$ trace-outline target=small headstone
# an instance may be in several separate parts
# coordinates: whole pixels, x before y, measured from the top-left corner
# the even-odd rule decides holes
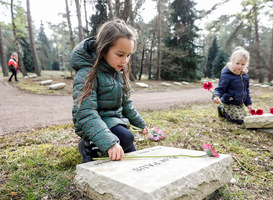
[[[269,88],[271,86],[267,85],[260,85],[260,87],[265,88]]]
[[[261,86],[261,84],[255,84],[252,86],[257,87]]]
[[[160,84],[166,86],[170,87],[171,85],[171,84],[163,82]]]
[[[244,119],[244,124],[246,128],[273,128],[273,114],[267,113],[266,113],[262,115],[258,115],[246,116]]]
[[[176,82],[173,83],[176,85],[182,86],[182,83]]]
[[[50,85],[54,82],[51,80],[44,80],[46,81],[42,81],[41,80],[40,85]]]
[[[55,90],[64,88],[66,85],[65,83],[56,83],[58,84],[53,84],[49,86],[49,89]]]
[[[24,76],[25,80],[26,79],[30,78],[28,76]]]
[[[148,88],[150,86],[144,83],[136,83],[136,85],[137,85],[144,88]]]
[[[37,76],[35,73],[34,75],[30,75],[29,78],[36,78]]]
[[[200,158],[178,157],[144,158],[139,158],[123,159],[122,161],[100,160],[77,165],[76,170],[76,175],[74,180],[78,190],[92,199],[101,200],[156,200],[186,199],[197,200],[203,199],[219,188],[228,183],[232,178],[232,157],[221,153],[219,158],[205,156]],[[204,155],[205,152],[169,147],[159,146],[125,154],[127,156],[176,155]]]
[[[189,85],[189,83],[184,81],[181,83],[184,85]]]

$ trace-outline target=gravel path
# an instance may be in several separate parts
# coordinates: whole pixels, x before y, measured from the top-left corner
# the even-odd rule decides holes
[[[71,112],[73,101],[71,96],[54,96],[38,95],[26,93],[12,86],[7,82],[6,78],[0,77],[0,136],[22,132],[32,131],[52,125],[72,123],[72,116]],[[160,109],[171,107],[176,105],[199,102],[207,103],[210,102],[211,94],[202,88],[195,89],[188,89],[164,92],[152,92],[148,93],[140,92],[133,92],[132,95],[134,106],[138,111]]]

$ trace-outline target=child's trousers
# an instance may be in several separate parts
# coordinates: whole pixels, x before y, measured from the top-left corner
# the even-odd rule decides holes
[[[128,130],[128,129],[121,125],[118,125],[110,129],[112,133],[113,133],[119,138],[121,147],[123,148],[124,152],[124,153],[128,153],[134,151],[136,151],[136,149],[133,143],[134,141],[134,137],[133,133]]]

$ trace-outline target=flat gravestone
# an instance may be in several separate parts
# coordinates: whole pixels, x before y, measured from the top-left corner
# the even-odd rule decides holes
[[[232,158],[230,155],[220,154],[220,158],[210,157],[207,156],[199,158],[179,157],[143,158],[137,158],[123,159],[122,161],[100,160],[77,165],[76,170],[76,175],[74,180],[78,190],[92,199],[97,200],[164,200],[176,199],[199,200],[205,198],[219,188],[229,182],[232,178]],[[205,152],[168,147],[159,146],[125,154],[127,156],[170,155],[204,155]]]
[[[171,87],[171,84],[163,82],[160,84],[168,87]]]
[[[150,86],[144,83],[136,83],[136,85],[137,85],[144,88],[148,88]]]
[[[64,88],[66,85],[65,83],[56,83],[58,84],[53,84],[49,86],[49,89],[55,90]]]
[[[43,80],[45,81],[41,81],[40,84],[41,85],[50,85],[54,82],[51,80]]]
[[[244,124],[246,128],[273,128],[273,114],[267,113],[266,113],[262,115],[258,115],[246,116],[244,119]]]

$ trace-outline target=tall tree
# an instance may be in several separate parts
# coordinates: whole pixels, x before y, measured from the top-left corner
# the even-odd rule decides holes
[[[272,80],[272,71],[273,65],[272,67],[273,53],[273,29],[272,27],[272,31],[271,46],[269,59],[268,72],[268,82],[271,82]]]
[[[216,36],[213,40],[212,45],[210,46],[207,58],[207,60],[204,72],[205,77],[211,78],[212,76],[212,67],[213,69],[212,64],[213,60],[215,59],[218,52],[219,47],[218,49],[217,41]]]
[[[112,2],[111,0],[107,0],[107,3],[109,11],[109,18],[111,21],[114,17],[113,11]]]
[[[0,55],[2,70],[4,78],[5,77],[9,76],[7,62],[5,52],[4,45],[2,37],[1,24],[0,25]]]
[[[80,42],[84,39],[83,30],[81,16],[81,12],[79,0],[75,0],[76,8],[78,23],[79,38],[79,42]]]
[[[183,80],[192,81],[198,78],[197,73],[197,65],[200,59],[195,50],[199,47],[195,43],[198,36],[197,32],[199,29],[195,25],[196,15],[196,11],[194,8],[195,3],[190,0],[174,0],[171,4],[172,11],[168,31],[168,35],[164,38],[164,42],[166,46],[167,50],[163,51],[164,64],[164,68],[162,68],[162,72],[161,77],[167,79]]]
[[[91,34],[91,35],[95,36],[96,34],[97,28],[98,28],[100,24],[102,24],[108,20],[107,13],[107,6],[105,1],[103,0],[98,0],[95,6],[96,9],[95,14],[93,14],[90,18]]]
[[[71,21],[70,16],[70,12],[68,4],[68,0],[65,0],[66,6],[66,16],[69,30],[70,42],[71,46],[71,50],[75,47],[75,43],[73,33]]]
[[[219,50],[217,53],[216,57],[215,58],[212,62],[212,77],[217,78],[219,78],[220,77],[222,68],[225,66],[228,60],[228,55],[223,52],[224,51]]]
[[[37,76],[41,76],[40,69],[39,65],[37,52],[35,42],[32,26],[32,21],[31,17],[30,4],[29,0],[26,1],[27,5],[27,12],[28,24],[28,28],[30,41],[32,53],[34,64],[35,74],[36,72]]]
[[[157,37],[158,41],[157,50],[157,69],[156,80],[160,80],[161,78],[160,71],[161,73],[161,0],[158,0],[157,5],[157,10],[158,14],[157,21],[157,30],[158,32]]]
[[[17,34],[17,30],[15,22],[14,11],[14,7],[13,0],[11,0],[11,7],[10,5],[11,13],[12,27],[14,38],[14,42],[16,47],[17,55],[18,53],[18,58],[19,62],[18,62],[22,72],[23,76],[27,76],[27,73],[25,69],[23,61],[22,56],[21,50],[19,44],[19,40]]]
[[[49,59],[51,49],[48,38],[47,37],[44,31],[44,27],[42,22],[41,21],[40,30],[38,36],[40,44],[40,54],[39,52],[41,64],[42,69],[50,70],[51,69],[50,64],[50,57]]]

